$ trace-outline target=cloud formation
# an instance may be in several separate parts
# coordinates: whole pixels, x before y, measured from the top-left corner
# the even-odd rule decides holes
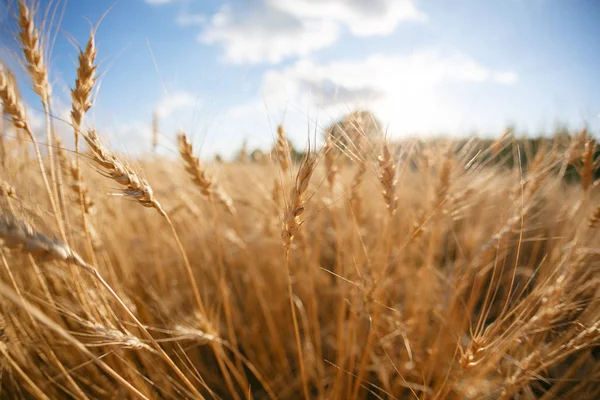
[[[408,21],[426,20],[426,16],[423,12],[419,11],[412,0],[372,0],[368,1],[360,0],[301,0],[289,1],[267,0],[272,7],[301,19],[318,18],[324,18],[341,23],[347,27],[354,36],[374,36],[391,34],[400,23]]]
[[[198,37],[199,42],[207,44],[223,46],[224,60],[233,63],[256,63],[265,62],[276,64],[287,58],[299,56],[306,56],[315,51],[329,47],[337,41],[345,28],[354,36],[367,36],[390,35],[401,22],[426,20],[426,16],[416,8],[413,0],[374,0],[369,2],[361,0],[298,0],[292,1],[270,0],[256,0],[244,5],[238,3],[224,4],[217,12],[211,16]],[[178,21],[182,22],[181,15]]]
[[[337,61],[320,64],[308,59],[302,60],[285,69],[270,69],[262,78],[261,93],[270,110],[276,112],[291,105],[299,109],[305,108],[308,97],[309,105],[330,115],[346,112],[350,109],[365,107],[372,110],[398,132],[403,132],[451,129],[461,122],[453,110],[453,104],[446,103],[440,94],[445,85],[451,83],[501,85],[514,85],[518,79],[517,72],[491,69],[464,55],[449,55],[434,51],[421,51],[406,55],[373,55],[363,60]],[[237,107],[231,110],[232,115],[241,116],[260,112],[262,101]]]
[[[169,93],[160,100],[155,109],[158,117],[162,118],[166,118],[170,116],[175,112],[184,109],[188,109],[193,107],[198,104],[197,98],[193,95],[187,92],[183,91],[178,91]]]
[[[207,44],[218,44],[223,46],[225,60],[234,63],[257,63],[265,61],[273,64],[277,63],[290,56],[305,56],[316,50],[328,47],[334,43],[339,37],[339,28],[337,24],[331,21],[320,19],[300,19],[272,8],[263,7],[251,10],[246,13],[240,13],[230,6],[223,6],[217,13],[212,16],[208,25],[198,38],[201,42]]]

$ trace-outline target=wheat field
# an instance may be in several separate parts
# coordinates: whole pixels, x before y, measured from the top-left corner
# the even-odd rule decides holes
[[[600,208],[597,142],[587,130],[538,140],[517,139],[509,130],[492,142],[478,139],[421,141],[370,138],[356,114],[351,114],[338,133],[308,147],[299,161],[293,157],[284,126],[278,126],[270,158],[216,164],[199,160],[191,139],[182,131],[172,140],[179,150],[179,160],[147,154],[135,159],[115,153],[86,117],[93,105],[98,53],[93,31],[77,57],[77,79],[73,84],[69,132],[58,132],[52,118],[53,101],[41,35],[26,3],[18,2],[18,36],[30,81],[17,82],[7,64],[0,64],[0,97],[3,112],[0,142],[0,397],[4,399],[450,399],[594,399],[600,397]],[[28,85],[36,92],[47,117],[42,137],[34,133],[18,89]],[[75,146],[64,146],[66,134],[75,136]]]

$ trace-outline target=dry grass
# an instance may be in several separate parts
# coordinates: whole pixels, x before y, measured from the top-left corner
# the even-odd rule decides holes
[[[12,72],[0,63],[0,94],[4,116],[0,178],[0,397],[23,399],[184,399],[188,398],[355,399],[513,399],[598,398],[600,394],[600,207],[596,140],[587,132],[568,138],[552,138],[534,152],[519,146],[509,131],[488,147],[475,138],[465,143],[370,142],[357,123],[351,124],[354,143],[327,140],[321,150],[308,152],[298,165],[293,164],[283,127],[279,126],[272,165],[233,163],[221,165],[217,180],[216,168],[200,162],[185,134],[178,137],[181,161],[150,157],[128,161],[107,148],[93,127],[86,127],[84,116],[92,105],[96,51],[92,34],[80,55],[72,108],[74,133],[85,138],[87,152],[58,150],[57,179],[48,180],[46,173],[53,161],[34,147],[36,158],[31,160],[17,129],[34,139]],[[21,9],[21,38],[35,89],[50,104],[50,87],[38,33],[27,9]],[[563,179],[569,170],[580,176],[576,183]],[[61,199],[61,178],[66,179],[68,190]],[[106,192],[121,187],[118,197]]]

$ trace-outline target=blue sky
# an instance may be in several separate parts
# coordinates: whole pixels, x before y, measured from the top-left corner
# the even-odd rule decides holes
[[[101,77],[97,100],[88,120],[109,137],[114,147],[132,152],[149,149],[152,110],[160,114],[161,153],[174,153],[174,133],[179,129],[187,130],[206,157],[216,153],[230,156],[247,140],[249,147],[269,148],[273,142],[272,126],[283,121],[294,143],[301,147],[316,125],[325,126],[355,107],[371,108],[394,136],[468,133],[474,131],[497,135],[508,123],[530,133],[551,130],[557,120],[578,128],[587,122],[594,129],[600,125],[600,24],[600,2],[593,0],[493,0],[420,1],[400,0],[193,0],[41,1],[40,10],[58,6],[63,18],[47,28],[58,34],[49,59],[58,115],[67,115],[69,87],[74,83],[76,52],[73,42],[84,44],[90,29],[109,9],[97,32]],[[29,106],[40,108],[34,96],[21,85]],[[3,31],[3,39],[8,47],[12,45]],[[2,8],[14,0],[0,0]]]

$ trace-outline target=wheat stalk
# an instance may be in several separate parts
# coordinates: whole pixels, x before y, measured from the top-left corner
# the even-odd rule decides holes
[[[586,193],[592,185],[594,177],[594,171],[595,167],[594,162],[594,157],[596,144],[594,138],[589,135],[585,141],[584,150],[582,155],[582,159],[583,165],[578,169],[579,175],[580,173],[582,188]]]
[[[66,237],[64,228],[45,169],[40,150],[34,135],[27,121],[25,110],[17,89],[13,73],[2,63],[0,63],[0,99],[3,105],[4,111],[11,116],[14,126],[25,131],[29,137],[33,145],[39,168],[53,213],[62,238]]]
[[[450,180],[452,169],[452,163],[451,152],[452,151],[448,150],[447,154],[444,158],[439,174],[439,184],[436,195],[437,195],[436,206],[440,205],[445,202],[448,195],[448,191],[450,186]]]
[[[52,120],[51,89],[48,79],[48,66],[45,61],[42,41],[40,39],[40,33],[35,24],[33,16],[34,14],[28,7],[25,0],[19,0],[19,39],[21,43],[21,48],[26,61],[26,65],[32,79],[34,92],[39,95],[44,109],[44,113],[49,164],[50,175],[52,184],[56,189],[56,195],[60,203],[61,209],[56,209],[57,217],[60,221],[60,230],[62,237],[66,239],[65,232],[63,225],[62,216],[66,211],[63,199],[61,178],[57,175],[56,170],[60,167],[55,165],[54,154],[54,144],[56,137]],[[54,197],[54,192],[51,188],[50,193]]]
[[[105,148],[99,139],[94,129],[89,129],[87,133],[84,137],[93,154],[93,160],[99,168],[99,172],[115,181],[125,187],[123,194],[128,197],[133,199],[143,206],[156,209],[168,224],[184,264],[186,273],[193,292],[195,301],[199,311],[202,315],[206,315],[206,310],[203,304],[195,277],[190,263],[180,238],[170,218],[159,202],[154,197],[152,189],[148,183],[137,175],[133,170],[124,164],[112,153]],[[225,366],[225,355],[221,349],[216,347],[219,344],[213,343],[213,349],[215,352],[219,366],[225,377],[231,392],[235,393]]]
[[[507,143],[512,137],[512,131],[508,128],[504,130],[502,135],[495,140],[491,145],[489,149],[491,154],[492,159],[496,159],[500,154],[502,150],[506,147]]]
[[[156,209],[160,215],[164,217],[169,225],[176,241],[193,289],[197,304],[203,314],[204,309],[190,264],[182,244],[172,223],[168,215],[154,196],[152,188],[145,179],[141,178],[130,168],[123,163],[111,152],[106,149],[93,129],[89,129],[84,137],[93,154],[92,160],[96,163],[100,173],[125,187],[123,190],[124,195],[136,201],[144,207]]]
[[[170,366],[194,394],[200,398],[203,397],[162,348],[112,288],[102,277],[94,266],[87,263],[65,243],[56,238],[51,238],[36,230],[32,226],[9,215],[3,214],[0,218],[0,238],[4,246],[10,249],[22,250],[44,261],[61,261],[81,267],[90,274],[104,287],[152,344],[161,356]]]
[[[186,170],[195,184],[201,189],[202,193],[210,199],[214,197],[232,214],[238,214],[230,197],[225,193],[200,165],[199,159],[193,155],[193,147],[189,142],[184,132],[180,132],[177,138],[180,155],[184,161]],[[219,366],[225,378],[227,384],[233,396],[237,397],[230,378],[225,366],[227,361],[219,343],[211,342],[211,345],[216,354]],[[203,307],[200,307],[200,311],[205,314]]]
[[[78,196],[81,193],[83,197],[83,214],[91,214],[94,209],[94,202],[89,195],[89,191],[84,181],[81,173],[76,161],[70,158],[66,153],[62,147],[62,143],[59,139],[57,142],[57,151],[59,162],[61,166],[61,170],[68,174],[70,182],[69,188]]]
[[[120,375],[100,358],[95,355],[80,342],[74,338],[71,334],[49,318],[45,314],[2,283],[0,283],[0,293],[7,299],[23,308],[33,317],[63,338],[64,340],[89,357],[103,370],[131,392],[132,395],[143,400],[149,400],[147,397]],[[11,363],[24,377],[28,376],[20,369],[16,363]],[[0,350],[5,357],[9,354],[0,345]],[[49,398],[42,393],[42,396],[37,395],[41,398]]]
[[[86,187],[81,176],[81,170],[79,148],[79,144],[81,132],[85,115],[92,106],[92,92],[96,82],[97,77],[96,75],[97,67],[96,63],[97,49],[95,45],[95,30],[92,31],[84,49],[79,49],[77,73],[74,87],[71,91],[72,106],[71,111],[71,119],[74,131],[75,147],[75,166],[71,161],[67,167],[72,179],[73,185],[77,185],[73,189],[77,190],[80,207],[82,224],[84,228],[89,256],[95,261],[95,257],[90,229],[86,216],[90,209],[90,205]]]
[[[295,182],[292,186],[286,208],[283,215],[281,236],[284,244],[285,262],[288,277],[287,284],[290,308],[291,310],[297,350],[305,400],[309,400],[308,380],[305,369],[303,351],[295,305],[291,279],[291,272],[289,264],[290,247],[300,223],[300,217],[304,210],[305,202],[304,195],[308,187],[311,178],[316,166],[316,157],[312,155],[309,148],[300,165]]]
[[[0,352],[4,360],[7,360],[12,370],[14,370],[23,380],[23,381],[27,383],[35,395],[39,399],[48,400],[52,400],[39,388],[31,378],[19,365],[16,361],[11,355],[6,342],[2,341],[0,343]],[[0,282],[0,291],[4,292],[6,289],[10,294],[6,296],[12,300],[12,299],[16,300],[18,299],[17,295],[13,292],[6,286]],[[14,296],[11,298],[11,294]]]

